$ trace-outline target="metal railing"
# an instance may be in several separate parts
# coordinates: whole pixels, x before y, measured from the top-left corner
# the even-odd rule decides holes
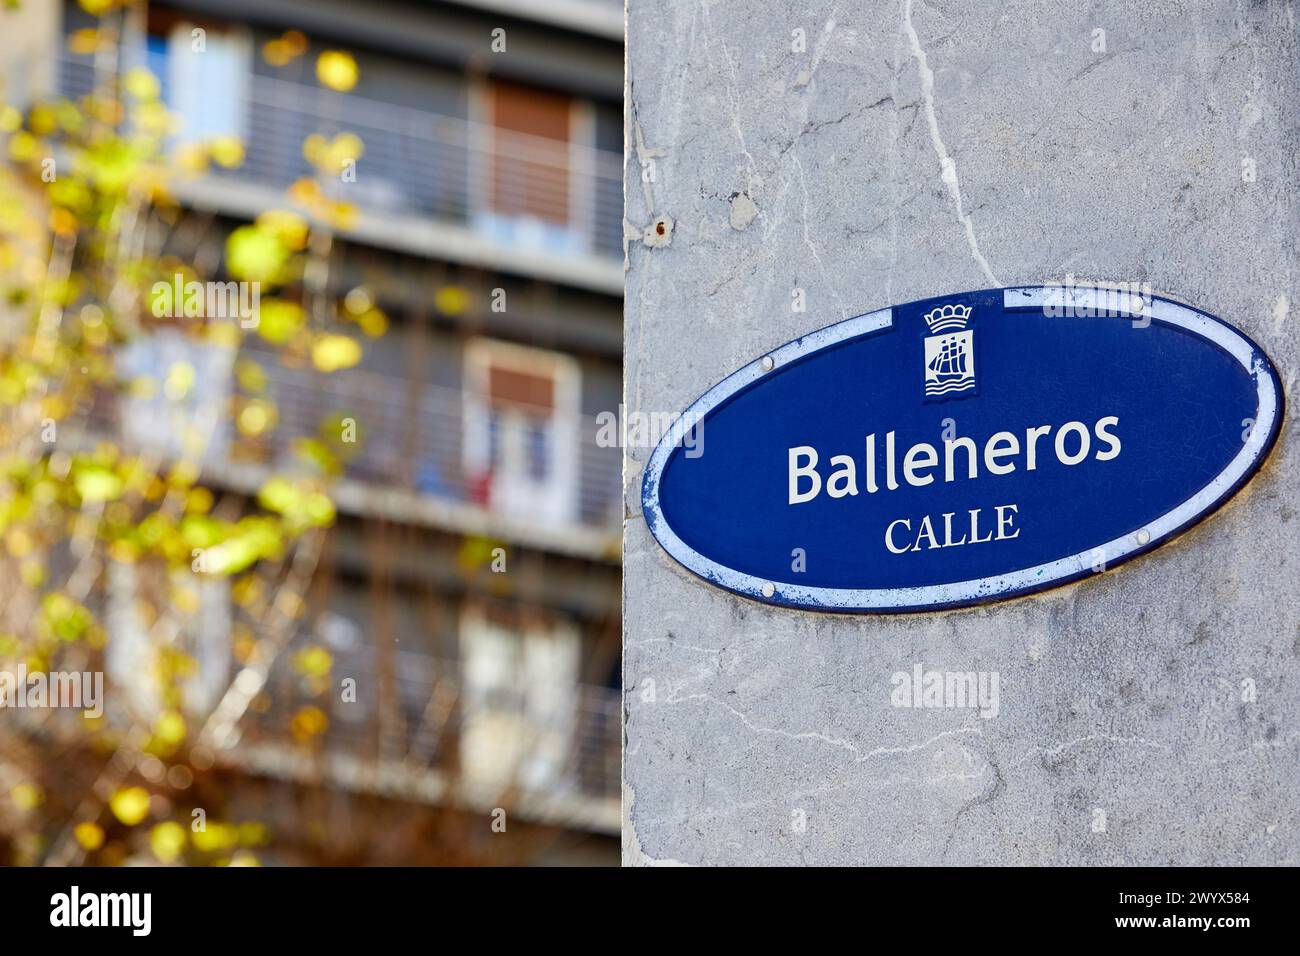
[[[330,674],[323,685],[297,670],[291,650],[276,657],[266,686],[237,722],[237,737],[215,756],[238,767],[254,752],[262,769],[290,776],[305,759],[329,777],[329,757],[342,758],[372,773],[350,774],[329,783],[347,789],[400,775],[415,782],[410,793],[437,794],[433,799],[504,799],[527,815],[537,816],[544,804],[564,801],[577,825],[603,827],[617,810],[621,770],[621,704],[619,690],[576,682],[546,683],[521,677],[505,686],[474,688],[461,663],[415,652],[395,650],[382,677],[373,645],[362,645],[348,652],[335,651]],[[131,674],[124,685],[100,652],[75,667],[108,674],[102,712],[109,735],[123,735],[145,712],[131,706],[137,694],[153,695],[146,673]],[[34,707],[9,711],[5,730],[72,744],[87,741],[82,708]],[[307,707],[319,710],[326,718],[304,733],[299,717]],[[338,687],[345,677],[355,680],[356,696],[345,700]],[[191,714],[195,728],[202,725],[204,714]],[[419,786],[421,780],[438,783],[434,789]]]
[[[344,477],[452,501],[481,506],[491,511],[555,526],[578,524],[599,529],[616,529],[621,521],[621,454],[618,448],[599,445],[597,420],[583,415],[553,420],[547,450],[552,470],[567,469],[566,476],[540,486],[534,495],[513,495],[506,476],[490,470],[474,473],[466,464],[465,445],[469,408],[477,401],[462,389],[351,369],[325,375],[268,362],[264,364],[267,397],[275,402],[279,423],[268,439],[232,442],[231,457],[283,467],[293,453],[294,439],[320,436],[323,426],[336,427],[340,417],[354,418],[359,438],[344,463]]]
[[[474,429],[484,429],[483,400],[459,388],[353,368],[326,374],[307,368],[289,368],[254,350],[244,353],[264,368],[266,388],[258,394],[274,403],[277,420],[272,429],[250,438],[235,432],[232,419],[223,414],[214,418],[200,457],[205,467],[249,468],[294,471],[299,439],[323,439],[338,452],[344,480],[481,509],[485,512],[556,532],[580,527],[601,533],[616,533],[622,521],[621,449],[600,442],[600,425],[594,417],[570,414],[553,417],[543,437],[546,472],[541,480],[486,463],[476,469],[467,464],[466,445]],[[161,395],[139,397],[100,392],[86,422],[92,432],[113,435],[128,446],[174,457],[182,446],[182,434],[199,408],[226,409],[235,383],[210,377],[178,408]],[[205,364],[204,346],[194,343],[182,356],[197,368]],[[343,427],[354,429],[355,443],[343,439]]]
[[[614,257],[622,252],[622,157],[619,153],[504,130],[465,118],[394,104],[291,81],[253,74],[246,77],[242,108],[245,160],[237,170],[216,170],[214,175],[283,188],[314,171],[303,154],[303,141],[313,132],[328,137],[349,131],[363,140],[364,152],[356,166],[356,180],[340,184],[339,199],[354,200],[364,211],[447,221],[470,228],[503,245],[560,254],[586,253]],[[79,97],[94,89],[94,67],[89,57],[63,56],[59,62],[59,90],[63,96]],[[240,94],[214,89],[212,96]]]
[[[374,647],[363,647],[352,653],[336,653],[331,675],[332,689],[312,697],[303,690],[311,681],[294,670],[291,654],[278,659],[266,687],[264,706],[250,710],[240,723],[240,746],[273,745],[352,757],[377,765],[438,772],[471,788],[494,787],[527,793],[601,800],[618,800],[621,756],[621,699],[618,690],[579,683],[542,684],[522,678],[502,687],[474,688],[460,664],[417,652],[394,651],[386,682],[377,671]],[[319,708],[328,719],[324,730],[306,739],[294,733],[294,715],[307,704]],[[336,688],[345,676],[355,679],[356,699],[344,701]]]

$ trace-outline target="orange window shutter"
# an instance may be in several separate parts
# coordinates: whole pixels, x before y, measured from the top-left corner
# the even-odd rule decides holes
[[[555,409],[554,380],[548,376],[533,374],[493,365],[489,370],[489,380],[488,385],[489,397],[493,404],[519,407],[533,414],[549,414]]]
[[[491,88],[490,100],[494,142],[491,200],[493,211],[504,215],[535,218],[564,225],[569,219],[569,147],[571,136],[571,99],[565,96],[510,83],[496,83]]]

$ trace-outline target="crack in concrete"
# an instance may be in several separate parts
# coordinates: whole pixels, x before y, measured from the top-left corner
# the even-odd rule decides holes
[[[979,247],[970,215],[965,212],[956,166],[942,138],[937,119],[934,92],[934,76],[912,20],[912,0],[904,0],[903,27],[908,35],[912,56],[917,61],[922,89],[922,98],[927,117],[932,143],[940,162],[941,176],[955,204],[957,218],[964,228],[972,256],[992,285],[1002,287],[1002,282],[996,277]]]
[[[982,736],[982,729],[975,727],[964,727],[941,732],[925,740],[915,744],[895,746],[880,746],[864,752],[858,745],[847,739],[834,737],[817,731],[794,732],[772,727],[767,727],[756,724],[743,712],[709,694],[693,694],[682,697],[668,698],[664,703],[677,704],[698,701],[705,701],[719,705],[741,721],[747,728],[756,733],[773,735],[792,740],[815,740],[853,753],[856,763],[876,757],[910,753],[927,748],[941,739],[962,734],[974,734]]]
[[[1136,744],[1153,749],[1158,749],[1168,752],[1171,748],[1165,745],[1139,737],[1130,737],[1096,733],[1080,736],[1054,745],[1035,747],[1008,765],[1013,767],[1019,766],[1036,756],[1040,757],[1047,756],[1054,758],[1071,748],[1095,741],[1103,741],[1115,744]]]
[[[997,764],[985,756],[986,761],[993,771],[994,777],[993,785],[986,791],[969,800],[960,807],[954,817],[952,828],[940,857],[940,862],[946,862],[947,856],[960,828],[963,817],[975,807],[991,803],[1006,790],[1005,781]]]

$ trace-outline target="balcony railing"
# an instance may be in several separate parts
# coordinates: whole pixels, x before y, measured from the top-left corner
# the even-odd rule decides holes
[[[294,471],[299,439],[325,438],[339,454],[343,478],[359,487],[409,493],[414,500],[432,499],[531,528],[567,536],[579,528],[601,539],[618,531],[622,518],[620,448],[602,443],[597,419],[582,415],[558,415],[540,419],[545,427],[529,435],[528,460],[509,462],[499,455],[472,466],[466,444],[477,443],[480,450],[492,440],[482,398],[462,389],[354,368],[326,374],[307,368],[287,368],[270,356],[248,352],[266,373],[263,396],[274,403],[278,420],[273,428],[253,438],[237,434],[224,411],[213,416],[201,459],[205,467]],[[156,375],[171,362],[187,361],[200,372],[196,389],[181,408],[161,396],[135,397],[102,393],[94,403],[89,424],[95,432],[115,434],[125,445],[175,457],[182,452],[182,435],[200,409],[227,409],[234,383],[209,369],[217,367],[206,346],[161,333],[142,341],[124,363],[129,371],[133,355],[144,373]],[[356,441],[340,440],[348,418]]]
[[[237,721],[237,733],[214,755],[221,764],[308,783],[324,780],[334,787],[439,803],[451,801],[481,808],[504,804],[533,820],[555,819],[581,828],[609,832],[617,830],[621,764],[621,704],[618,690],[575,682],[560,684],[521,678],[506,686],[475,688],[460,663],[410,651],[394,651],[381,678],[373,644],[336,654],[325,689],[298,671],[289,652],[276,657],[267,685]],[[108,649],[75,664],[75,669],[104,672],[107,683],[103,700],[105,729],[120,739],[146,709],[137,713],[131,701],[157,699],[147,670],[120,674],[111,661],[113,641]],[[12,710],[4,729],[69,744],[86,741],[82,709],[33,707]],[[356,700],[344,700],[337,689],[343,677],[355,679]],[[306,734],[299,718],[307,707],[323,712]],[[190,714],[196,732],[204,723],[203,713]],[[232,661],[227,673],[233,676],[238,666]]]
[[[347,183],[340,193],[367,212],[437,220],[464,226],[504,246],[558,254],[619,255],[622,241],[622,157],[619,153],[507,131],[463,118],[389,103],[272,77],[248,76],[241,109],[246,160],[237,170],[217,170],[216,175],[281,188],[314,171],[302,153],[303,142],[312,132],[330,136],[349,131],[362,139],[365,151],[356,167],[356,181]],[[95,72],[91,58],[64,56],[59,62],[59,89],[63,96],[77,97],[93,90]],[[211,96],[239,95],[226,90],[212,90]]]
[[[621,520],[621,456],[618,448],[599,445],[597,421],[585,415],[552,420],[541,453],[547,478],[530,482],[532,476],[508,474],[499,469],[467,467],[465,449],[467,430],[478,426],[471,411],[478,405],[475,397],[459,389],[353,369],[326,375],[266,362],[266,395],[276,403],[279,422],[270,441],[233,442],[230,456],[282,467],[292,453],[294,439],[319,436],[324,423],[335,425],[341,416],[355,419],[359,440],[344,464],[344,478],[484,508],[505,515],[555,527],[577,524],[597,529],[617,529]]]
[[[334,674],[356,679],[356,700],[344,702],[336,691],[309,698],[303,694],[304,677],[293,670],[290,657],[282,657],[272,671],[261,706],[251,710],[240,723],[241,746],[279,746],[418,771],[436,771],[464,788],[517,790],[527,793],[617,802],[620,776],[620,698],[618,690],[577,683],[549,685],[523,679],[504,686],[475,689],[458,663],[415,652],[395,651],[389,665],[390,683],[383,682],[377,672],[374,648],[336,658]],[[321,709],[327,717],[326,729],[306,742],[293,734],[294,714],[306,703]]]
[[[551,23],[621,42],[624,31],[624,0],[459,0],[467,5],[476,6],[488,11],[534,19],[540,22]]]

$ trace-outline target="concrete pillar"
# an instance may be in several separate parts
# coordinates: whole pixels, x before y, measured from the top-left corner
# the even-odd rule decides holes
[[[966,290],[1082,278],[1135,281],[1224,317],[1264,347],[1293,393],[1297,357],[1297,8],[1293,3],[1197,2],[835,2],[778,0],[668,3],[630,0],[628,17],[626,210],[628,245],[625,402],[629,413],[678,413],[728,373],[801,334],[883,306]],[[1232,503],[1181,538],[1106,575],[1019,600],[954,611],[903,616],[840,616],[770,608],[711,587],[680,568],[648,534],[639,499],[647,444],[626,450],[624,861],[631,864],[1296,864],[1299,855],[1300,571],[1296,442],[1288,422],[1267,465]],[[998,715],[891,706],[892,675],[923,668],[998,674]]]

